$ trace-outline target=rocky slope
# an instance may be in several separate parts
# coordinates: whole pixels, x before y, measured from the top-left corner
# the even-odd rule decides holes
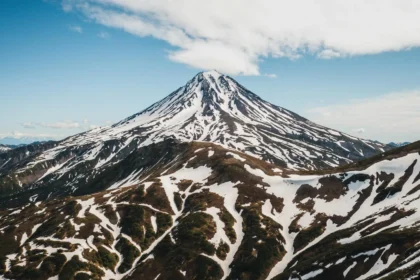
[[[124,178],[122,167],[111,176],[125,179],[113,183],[110,189],[79,197],[65,196],[59,198],[33,202],[14,208],[8,208],[0,211],[0,274],[7,279],[143,279],[148,280],[185,279],[415,279],[420,272],[420,202],[420,141],[359,162],[326,171],[295,171],[274,165],[244,153],[236,152],[215,144],[199,142],[183,143],[172,140],[166,140],[154,145],[155,162],[143,163],[139,154],[123,164],[134,165],[140,170],[148,165],[148,174],[142,178],[134,174]],[[104,178],[100,182],[106,184],[108,179]],[[138,150],[151,150],[149,146]],[[160,154],[156,151],[168,151]]]
[[[3,153],[11,150],[11,148],[9,146],[0,144],[0,153]]]
[[[51,141],[52,139],[48,137],[37,137],[25,136],[18,133],[15,133],[9,136],[0,137],[0,145],[13,146],[18,146],[31,144],[37,142],[44,142]]]
[[[25,193],[27,199],[38,200],[72,194],[78,195],[91,193],[109,188],[117,182],[131,175],[138,179],[149,175],[150,169],[165,162],[165,149],[157,151],[155,156],[141,148],[161,143],[170,138],[181,142],[202,141],[220,144],[227,148],[243,152],[252,156],[291,170],[311,170],[334,167],[353,162],[385,150],[389,147],[377,142],[361,139],[315,124],[292,112],[264,101],[231,78],[212,71],[198,74],[185,85],[168,96],[143,111],[109,127],[100,128],[70,137],[62,141],[36,145],[36,149],[22,147],[15,149],[10,153],[0,154],[0,201],[15,204],[22,200],[10,196]],[[139,164],[139,156],[145,160]]]

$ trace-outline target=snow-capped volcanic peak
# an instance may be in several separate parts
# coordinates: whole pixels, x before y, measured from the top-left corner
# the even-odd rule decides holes
[[[152,125],[155,123],[161,123],[166,127],[176,126],[180,125],[180,121],[183,123],[190,121],[193,116],[196,121],[202,121],[198,125],[205,126],[213,119],[220,117],[221,112],[232,114],[235,107],[235,100],[238,100],[238,87],[237,83],[228,77],[222,75],[215,71],[201,72],[197,75],[185,85],[162,100],[154,104],[145,110],[135,115],[130,117],[114,126],[127,129],[140,125]]]
[[[144,146],[159,142],[169,138],[173,138],[183,141],[207,141],[217,143],[236,150],[242,151],[276,164],[293,169],[311,169],[331,167],[363,158],[384,150],[384,145],[376,142],[356,138],[334,130],[317,125],[294,113],[265,101],[238,83],[233,79],[216,71],[200,72],[184,85],[165,98],[142,111],[110,127],[98,129],[69,138],[63,144],[67,145],[97,143],[113,139],[124,139],[124,141],[138,140],[140,146]]]

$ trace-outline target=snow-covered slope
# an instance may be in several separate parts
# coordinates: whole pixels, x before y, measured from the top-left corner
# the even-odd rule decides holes
[[[13,153],[4,153],[0,155],[0,198],[27,189],[54,188],[50,195],[81,194],[108,188],[118,177],[110,177],[109,173],[116,169],[121,169],[121,163],[129,161],[141,149],[168,139],[174,139],[179,142],[202,141],[220,144],[227,148],[240,151],[290,170],[312,170],[332,167],[353,162],[378,153],[389,147],[377,142],[356,138],[334,130],[317,125],[283,108],[270,104],[246,89],[231,78],[213,71],[198,74],[185,85],[145,110],[109,127],[99,128],[67,138],[59,142],[38,145],[36,149],[21,148],[15,149]],[[151,164],[139,172],[138,176],[146,176]],[[131,174],[134,170],[134,166],[127,166],[125,170]],[[110,179],[98,182],[98,178],[105,176]]]
[[[11,148],[5,145],[1,145],[0,143],[0,153],[3,153],[8,151],[12,149]]]
[[[134,138],[140,139],[140,145],[145,146],[169,138],[175,138],[182,141],[206,141],[220,144],[255,156],[288,168],[301,169],[313,169],[331,167],[361,159],[383,151],[385,146],[377,142],[361,139],[315,124],[292,112],[264,101],[231,78],[214,71],[209,71],[197,75],[185,85],[162,100],[154,104],[145,110],[126,119],[110,127],[96,130],[70,138],[63,142],[63,147],[77,144],[97,142],[99,147],[101,141],[124,138],[131,142]]]
[[[0,212],[0,275],[14,279],[58,279],[90,279],[155,279],[159,280],[180,279],[306,279],[414,279],[420,272],[420,141],[361,162],[327,172],[298,172],[280,168],[246,154],[232,151],[210,143],[178,143],[166,140],[162,142],[156,151],[165,147],[166,161],[145,178],[139,177],[139,166],[108,190],[85,196],[40,201],[35,197],[26,205]],[[115,177],[121,172],[115,169]]]
[[[4,152],[0,157],[0,196],[22,191],[22,189],[36,189],[48,185],[72,186],[73,192],[85,184],[94,184],[92,180],[100,174],[105,174],[140,149],[167,139],[175,139],[181,142],[202,141],[220,144],[227,148],[240,151],[282,167],[294,170],[311,170],[323,168],[329,168],[356,161],[389,148],[377,142],[356,138],[334,130],[317,125],[287,110],[264,101],[229,77],[222,75],[215,71],[211,71],[198,74],[185,85],[163,99],[143,111],[109,127],[99,128],[67,138],[53,145],[47,144],[36,152],[25,150],[25,154],[21,153],[18,161],[15,156]],[[101,186],[90,186],[96,190],[110,187],[105,183]]]

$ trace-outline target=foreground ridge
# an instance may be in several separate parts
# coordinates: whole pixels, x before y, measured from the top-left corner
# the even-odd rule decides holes
[[[166,140],[161,143],[140,150],[154,149],[158,161],[145,178],[138,178],[133,172],[129,177],[117,182],[108,190],[77,197],[66,197],[30,203],[0,212],[0,273],[11,279],[46,279],[57,276],[61,279],[330,279],[414,279],[420,272],[419,200],[420,196],[420,142],[390,151],[359,163],[307,175],[276,166],[260,159],[213,144],[200,142],[182,143]]]

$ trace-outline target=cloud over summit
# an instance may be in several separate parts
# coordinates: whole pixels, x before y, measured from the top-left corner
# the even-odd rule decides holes
[[[287,57],[295,59],[305,55],[312,55],[322,59],[330,59],[349,56],[381,53],[389,51],[397,51],[420,46],[420,1],[410,0],[322,0],[318,1],[300,0],[291,1],[281,0],[162,0],[63,0],[63,10],[81,13],[89,19],[106,26],[120,29],[141,37],[150,36],[167,42],[175,48],[169,53],[169,59],[200,69],[216,69],[227,74],[260,75],[259,64],[265,57]]]

